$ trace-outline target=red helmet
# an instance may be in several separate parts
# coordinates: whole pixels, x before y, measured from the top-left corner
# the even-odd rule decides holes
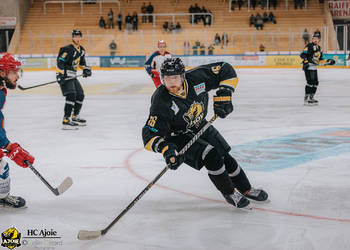
[[[158,43],[158,47],[161,45],[165,45],[166,47],[166,42],[163,40],[159,40]]]
[[[0,70],[2,70],[6,72],[13,71],[19,71],[21,68],[21,63],[19,59],[15,56],[9,53],[0,53]]]

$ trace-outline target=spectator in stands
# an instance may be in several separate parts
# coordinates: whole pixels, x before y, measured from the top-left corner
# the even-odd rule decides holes
[[[205,23],[209,26],[211,26],[212,22],[212,17],[213,16],[209,15],[213,13],[209,10],[207,10],[209,14],[205,17],[207,17],[207,22]]]
[[[147,14],[147,8],[145,4],[145,2],[143,2],[143,4],[141,8],[141,13],[143,14]],[[142,23],[146,23],[147,21],[147,16],[142,16]]]
[[[184,43],[184,53],[185,55],[189,55],[190,53],[190,45],[189,41],[186,40]]]
[[[195,3],[195,6],[193,8],[193,13],[200,13],[201,11],[201,10],[197,3]],[[197,24],[200,18],[200,17],[199,15],[195,15],[194,18],[194,23]]]
[[[114,14],[111,8],[110,11],[108,13],[108,27],[110,30],[111,26],[114,30]]]
[[[251,27],[251,25],[257,26],[255,24],[255,17],[252,13],[249,19],[249,27]]]
[[[206,46],[202,45],[200,47],[200,55],[205,55],[205,47]]]
[[[202,20],[205,27],[206,25],[206,15],[201,15],[199,18],[199,20]],[[205,7],[203,6],[201,10],[201,14],[207,13],[207,11]]]
[[[224,33],[222,35],[222,40],[221,38],[222,44],[222,48],[227,46],[228,42],[228,35],[225,30]]]
[[[195,45],[198,49],[199,48],[201,44],[199,40],[198,39],[195,41]]]
[[[149,4],[147,7],[147,13],[149,14],[153,14],[154,10],[154,8],[152,4],[151,3],[150,1]],[[154,22],[153,21],[153,15],[150,15],[149,18],[148,17],[150,23]]]
[[[182,28],[179,22],[178,21],[175,27],[176,32],[179,33],[181,32]]]
[[[309,37],[310,37],[308,32],[306,28],[305,27],[302,37],[304,41],[304,43],[305,45],[309,43]]]
[[[231,0],[231,11],[234,11],[235,9],[236,0]]]
[[[120,32],[122,29],[122,22],[123,18],[121,13],[119,13],[117,17],[117,22]]]
[[[172,32],[175,30],[175,26],[173,22],[172,21],[169,27],[169,31]]]
[[[213,55],[214,48],[213,44],[210,44],[208,48],[208,55]]]
[[[258,12],[255,18],[255,22],[256,28],[258,31],[260,27],[260,30],[263,30],[263,26],[264,26],[262,17],[261,17],[259,13]]]
[[[126,28],[129,34],[132,33],[132,16],[128,13],[126,17],[125,18]]]
[[[214,39],[214,42],[217,47],[219,45],[221,41],[220,36],[217,32]]]
[[[254,10],[255,10],[257,4],[256,0],[251,0],[251,4]]]
[[[169,25],[168,21],[165,21],[163,25],[163,30],[164,32],[168,32],[169,30]]]
[[[263,22],[265,23],[269,21],[269,18],[267,12],[265,11],[263,15]]]
[[[238,7],[240,11],[243,4],[243,0],[238,0]]]
[[[272,5],[275,10],[276,10],[277,2],[277,0],[272,0]]]
[[[116,51],[117,49],[117,45],[113,39],[112,41],[109,45],[110,51],[110,56],[115,56]]]
[[[260,44],[259,49],[260,52],[264,52],[265,50],[265,46],[262,44]]]
[[[264,10],[264,9],[266,5],[266,0],[260,0],[261,9]]]
[[[99,27],[105,29],[106,27],[106,23],[103,17],[101,16],[100,20],[99,21]]]
[[[274,15],[271,11],[269,14],[269,21],[274,23],[275,25],[277,23]]]
[[[189,12],[191,14],[195,13],[194,12],[194,8],[191,4],[189,10]],[[194,21],[194,16],[192,15],[190,15],[190,21],[191,25]]]
[[[132,23],[133,31],[137,31],[138,29],[138,16],[136,12],[137,11],[135,11],[132,17]]]

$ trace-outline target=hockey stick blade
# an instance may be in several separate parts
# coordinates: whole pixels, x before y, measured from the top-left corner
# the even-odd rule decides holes
[[[102,235],[102,231],[101,230],[99,231],[92,231],[84,230],[80,230],[78,234],[78,239],[81,240],[92,240],[97,238],[101,236]]]
[[[73,182],[71,177],[67,177],[59,186],[60,187],[56,188],[57,191],[57,195],[60,195],[66,191],[72,186]]]

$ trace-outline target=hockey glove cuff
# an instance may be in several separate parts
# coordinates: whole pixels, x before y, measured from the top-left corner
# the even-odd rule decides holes
[[[184,161],[184,157],[183,155],[179,155],[177,151],[177,146],[174,144],[171,143],[169,144],[163,148],[162,153],[167,165],[170,168],[168,169],[176,170]]]
[[[224,118],[233,111],[232,98],[232,94],[231,90],[223,88],[224,89],[219,89],[214,97],[214,113],[220,117],[220,118]]]
[[[327,59],[326,64],[327,65],[334,65],[335,64],[335,60],[331,59]]]
[[[10,147],[10,151],[6,153],[6,156],[10,158],[12,160],[18,165],[24,168],[26,168],[29,166],[24,162],[28,161],[31,165],[32,163],[33,165],[35,158],[31,155],[25,150],[17,143],[12,143]]]
[[[64,74],[60,73],[56,73],[56,77],[57,81],[60,85],[64,83],[65,79],[66,78]]]

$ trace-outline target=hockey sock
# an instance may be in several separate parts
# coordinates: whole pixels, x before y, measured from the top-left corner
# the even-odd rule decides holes
[[[251,185],[245,173],[242,168],[238,165],[237,161],[230,155],[226,154],[224,158],[224,161],[225,167],[232,182],[234,186],[235,187],[243,193],[250,190],[251,189]]]
[[[78,95],[77,94],[75,103],[74,108],[74,115],[77,116],[78,116],[82,107],[83,102],[84,98],[84,95]]]
[[[312,85],[307,84],[305,87],[305,94],[308,95],[312,93],[312,89],[313,89]]]
[[[217,189],[224,195],[232,194],[234,189],[234,187],[230,178],[228,175],[226,170],[223,164],[222,156],[218,153],[216,149],[211,147],[211,146],[206,146],[211,148],[212,149],[208,152],[204,158],[203,162],[208,171],[208,175],[210,179]]]
[[[0,158],[0,199],[6,198],[10,191],[10,183],[9,170],[9,166],[7,162],[2,158],[1,160]]]
[[[64,117],[69,118],[71,115],[73,108],[75,104],[76,99],[76,95],[74,94],[70,94],[66,95],[66,100],[64,110]]]

